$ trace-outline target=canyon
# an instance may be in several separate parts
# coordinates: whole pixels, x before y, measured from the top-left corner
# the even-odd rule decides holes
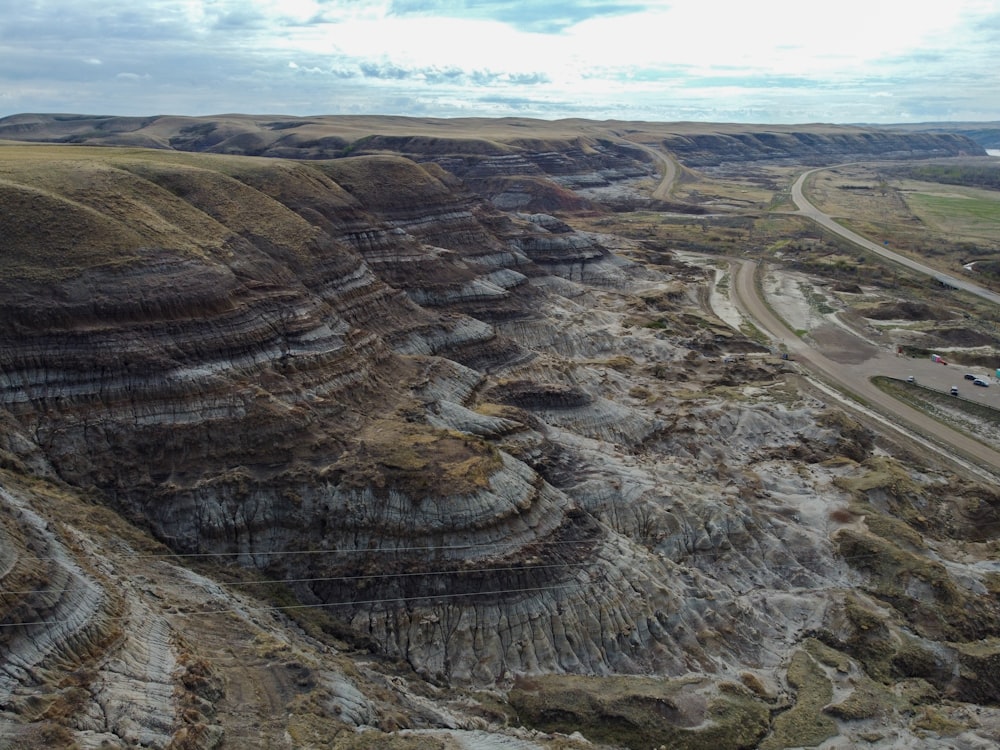
[[[689,170],[739,163],[825,164],[861,158],[932,158],[985,153],[966,136],[819,126],[771,128],[685,124],[404,120],[400,118],[103,118],[22,114],[0,120],[0,504],[0,744],[11,747],[368,748],[800,747],[989,747],[1000,741],[1000,570],[997,565],[998,486],[901,443],[815,387],[746,326],[729,324],[710,303],[720,274],[674,249],[599,230],[604,188],[647,209],[710,217],[719,208],[650,197],[659,175],[652,148]]]

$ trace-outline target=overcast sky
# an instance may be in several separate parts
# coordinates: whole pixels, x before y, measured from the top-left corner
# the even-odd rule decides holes
[[[0,114],[47,112],[126,115],[251,113],[258,114],[391,114],[446,117],[470,115],[757,122],[918,122],[940,120],[1000,120],[1000,0],[839,0],[832,2],[789,0],[193,0],[0,0]]]

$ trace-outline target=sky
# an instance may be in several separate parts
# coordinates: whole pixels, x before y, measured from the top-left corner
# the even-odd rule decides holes
[[[380,114],[445,117],[474,116],[775,123],[895,123],[941,121],[1000,121],[1000,0],[840,0],[822,3],[799,0],[234,0],[0,0],[0,116],[29,112],[148,116],[160,114]]]

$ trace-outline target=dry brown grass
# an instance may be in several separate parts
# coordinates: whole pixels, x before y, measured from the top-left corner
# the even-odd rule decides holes
[[[787,671],[788,682],[796,691],[795,704],[791,709],[776,716],[772,726],[772,732],[761,745],[762,750],[777,750],[781,748],[816,745],[837,734],[837,725],[832,719],[822,713],[822,708],[829,703],[833,695],[832,685],[818,664],[803,650],[794,652]]]
[[[316,168],[364,202],[366,206],[376,209],[410,204],[417,200],[424,202],[430,197],[447,197],[449,190],[432,172],[402,157],[390,155],[384,156],[354,157],[317,163]]]
[[[234,237],[244,236],[291,257],[302,256],[318,238],[320,230],[296,212],[303,206],[316,206],[328,215],[341,212],[348,216],[359,209],[359,199],[374,210],[423,204],[432,196],[448,197],[455,181],[435,165],[421,166],[397,156],[378,156],[323,162],[307,162],[172,151],[56,145],[0,145],[0,233],[4,238],[0,268],[5,279],[57,280],[78,274],[87,269],[135,264],[151,253],[166,251],[209,261],[226,249]]]
[[[430,495],[442,497],[463,495],[488,487],[491,477],[502,465],[500,453],[491,445],[470,435],[392,419],[377,420],[363,431],[354,450],[338,464],[344,470],[346,483],[376,490],[391,489],[402,491],[417,500]]]
[[[580,119],[545,120],[520,117],[490,118],[475,117],[455,118],[432,118],[361,115],[331,115],[300,118],[280,115],[227,114],[203,117],[166,116],[149,118],[118,118],[119,126],[113,131],[106,128],[99,132],[95,127],[103,118],[77,117],[45,120],[47,116],[36,117],[52,134],[62,137],[72,134],[79,140],[112,133],[118,141],[141,138],[147,144],[165,144],[182,129],[193,131],[208,124],[214,125],[213,138],[222,141],[244,133],[275,141],[293,128],[304,137],[317,138],[340,136],[350,141],[375,133],[397,136],[454,139],[490,139],[505,143],[523,140],[564,140],[587,136],[604,136],[623,134],[640,142],[655,144],[670,135],[714,134],[730,135],[761,131],[763,126],[751,124],[688,122],[653,122],[618,120],[597,121]],[[848,134],[859,130],[850,126],[821,124],[766,125],[768,133],[810,132],[817,135]]]
[[[884,164],[859,164],[839,167],[819,172],[810,179],[808,197],[821,209],[835,216],[850,217],[850,227],[876,242],[888,241],[890,249],[952,273],[962,273],[962,264],[976,258],[971,254],[1000,246],[1000,224],[995,219],[1000,213],[1000,200],[996,192],[894,177],[899,166]],[[974,210],[960,210],[971,206]]]
[[[635,749],[664,746],[680,750],[706,750],[725,747],[755,747],[768,729],[769,707],[748,689],[735,683],[719,683],[714,690],[696,679],[663,680],[638,677],[593,677],[566,675],[549,675],[519,679],[508,697],[520,720],[530,727],[567,734],[578,730],[590,741]]]

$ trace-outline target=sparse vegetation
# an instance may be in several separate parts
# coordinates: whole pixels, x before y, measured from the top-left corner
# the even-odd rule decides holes
[[[729,690],[721,690],[709,697],[701,697],[697,680],[663,680],[634,677],[597,678],[576,676],[543,676],[519,681],[508,697],[520,720],[529,726],[545,731],[569,734],[578,730],[590,741],[622,746],[635,750],[663,745],[678,750],[712,750],[716,748],[754,748],[767,730],[769,719],[767,705],[745,688],[733,684]]]
[[[798,650],[793,654],[787,670],[787,678],[790,686],[796,690],[792,707],[776,716],[770,733],[760,745],[761,750],[780,750],[784,748],[816,745],[837,734],[837,725],[831,718],[823,713],[822,708],[829,703],[833,695],[831,683],[814,659],[804,650]]]
[[[989,258],[1000,252],[1000,199],[995,191],[983,188],[996,180],[997,170],[991,166],[958,161],[954,163],[899,167],[861,165],[830,170],[814,175],[811,195],[822,208],[837,215],[850,217],[850,226],[875,242],[887,242],[889,248],[951,273],[963,274],[962,264],[976,258]],[[990,276],[976,275],[979,283],[991,283]],[[946,194],[941,184],[949,184]]]
[[[294,121],[270,120],[248,135],[235,123],[194,123],[176,135],[185,143],[267,152],[270,134],[298,137],[309,162],[133,149],[0,146],[1,276],[8,311],[27,299],[37,306],[8,327],[11,341],[30,340],[27,371],[48,373],[43,385],[0,414],[0,485],[17,493],[0,522],[3,583],[0,610],[7,625],[43,616],[65,557],[103,587],[99,609],[112,623],[54,668],[35,669],[39,693],[7,705],[53,746],[73,746],[75,728],[93,719],[93,687],[107,665],[131,664],[131,625],[164,624],[162,655],[171,669],[175,750],[240,743],[240,722],[256,713],[247,735],[300,746],[451,748],[446,724],[528,737],[541,747],[781,748],[815,745],[837,735],[882,742],[878,721],[915,735],[965,730],[948,700],[996,703],[999,576],[973,564],[996,556],[1000,493],[920,464],[917,452],[896,461],[892,446],[796,378],[775,357],[753,358],[770,339],[744,317],[738,333],[706,306],[708,282],[732,255],[832,281],[796,281],[808,311],[825,317],[844,307],[844,320],[875,337],[905,329],[911,348],[947,342],[987,361],[999,318],[986,305],[939,290],[785,211],[795,166],[746,164],[683,172],[667,204],[640,193],[658,188],[648,163],[635,161],[634,194],[582,196],[546,173],[541,153],[613,168],[626,142],[580,135],[571,123],[551,123],[539,138],[511,137],[525,123],[488,126],[474,138],[447,122],[435,136],[400,123],[375,136],[361,125],[302,137]],[[991,261],[993,200],[981,194],[932,195],[922,183],[873,166],[817,173],[810,185],[819,202],[855,217],[855,226],[949,269],[966,256]],[[530,163],[532,175],[476,179],[496,159]],[[926,412],[956,403],[904,386],[897,391]],[[559,250],[538,260],[519,253],[519,241],[536,234]],[[530,208],[505,214],[485,199],[523,196]],[[46,315],[59,319],[58,351],[46,360]],[[683,679],[560,674],[575,671],[692,675]],[[601,233],[578,259],[571,227]],[[705,268],[685,264],[678,250],[717,256]],[[213,554],[175,558],[146,529],[180,549]],[[147,286],[118,283],[136,269],[151,269]],[[603,265],[604,241],[629,262]],[[795,331],[809,342],[816,329],[804,314]],[[961,406],[966,419],[985,423],[987,411]],[[725,272],[715,291],[732,293],[735,281]],[[32,534],[20,507],[40,515]],[[104,502],[145,526],[130,526]],[[5,648],[21,632],[0,632]]]
[[[971,165],[973,164],[941,164],[898,167],[893,171],[896,178],[906,178],[930,182],[935,182],[952,185],[979,187],[1000,190],[1000,169],[994,166]]]
[[[880,389],[932,416],[955,429],[964,432],[987,444],[996,444],[1000,429],[1000,412],[992,407],[916,384],[906,383],[894,378],[879,376],[872,380]]]

